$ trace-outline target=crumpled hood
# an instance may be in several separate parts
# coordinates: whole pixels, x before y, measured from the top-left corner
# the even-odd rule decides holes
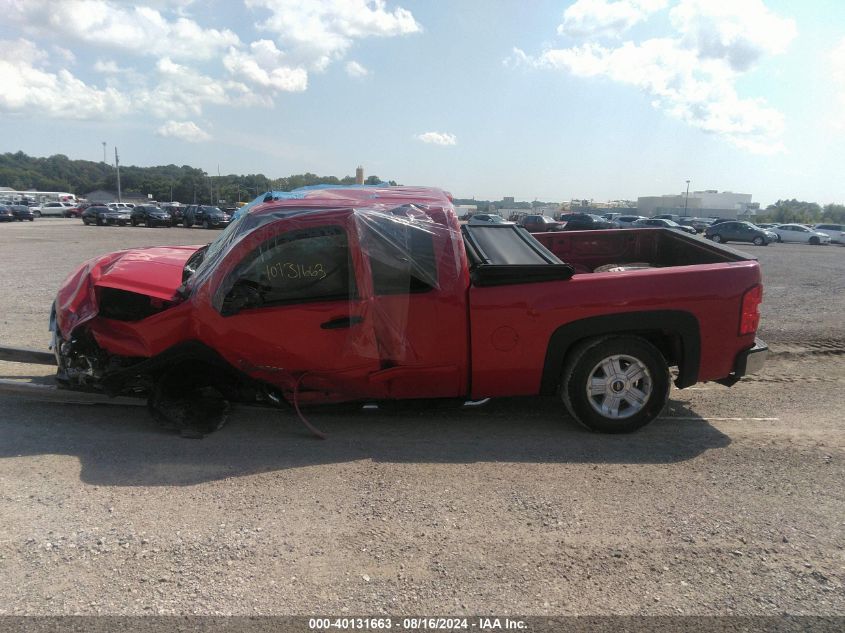
[[[176,291],[182,283],[182,273],[185,262],[200,246],[170,246],[166,247],[152,247],[120,251],[92,259],[82,265],[68,277],[59,289],[55,304],[57,325],[64,336],[68,336],[75,328],[96,316],[98,312],[98,288],[112,288],[144,295],[162,301],[178,300]]]

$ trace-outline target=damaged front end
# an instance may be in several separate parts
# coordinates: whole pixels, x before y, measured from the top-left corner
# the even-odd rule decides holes
[[[120,252],[87,262],[70,276],[59,291],[50,316],[51,346],[58,367],[56,379],[64,389],[105,394],[110,397],[129,396],[145,398],[153,417],[164,427],[180,431],[183,435],[200,436],[223,425],[229,409],[227,398],[240,396],[241,381],[216,354],[196,342],[190,342],[190,321],[188,308],[179,292],[185,263],[197,251],[197,247],[168,247]]]

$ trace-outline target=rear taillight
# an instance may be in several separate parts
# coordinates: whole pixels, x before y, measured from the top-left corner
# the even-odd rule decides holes
[[[759,307],[762,301],[763,289],[761,285],[757,285],[745,292],[742,299],[741,316],[739,330],[740,335],[754,334],[757,330],[759,325],[760,319]]]

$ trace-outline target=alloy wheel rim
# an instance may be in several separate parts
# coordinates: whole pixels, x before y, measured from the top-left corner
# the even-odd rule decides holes
[[[653,380],[645,364],[637,358],[621,354],[607,357],[596,364],[590,372],[586,387],[587,397],[592,408],[602,416],[612,419],[624,419],[634,416],[644,408],[652,393],[653,387]]]

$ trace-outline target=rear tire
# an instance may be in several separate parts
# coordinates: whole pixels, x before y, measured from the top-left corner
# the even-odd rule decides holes
[[[649,423],[661,413],[667,402],[670,386],[669,369],[660,351],[642,338],[631,336],[618,336],[593,339],[584,342],[571,353],[565,365],[561,381],[561,396],[571,415],[581,424],[593,431],[607,433],[630,433]]]

